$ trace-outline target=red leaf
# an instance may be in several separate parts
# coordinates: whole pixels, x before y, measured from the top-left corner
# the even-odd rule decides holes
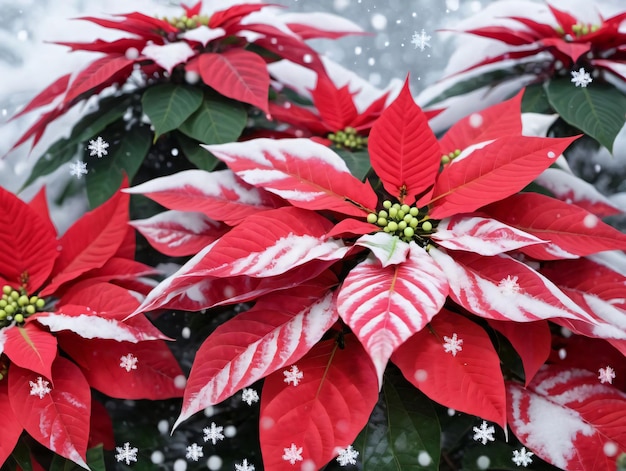
[[[266,113],[269,113],[268,104],[268,96],[270,80],[265,61],[258,54],[242,49],[233,49],[220,53],[204,53],[198,56],[197,61],[189,62],[186,68],[199,73],[204,83],[226,97],[242,102],[251,104],[259,108]]]
[[[381,180],[386,191],[403,202],[407,196],[411,204],[416,196],[431,186],[439,169],[442,152],[437,140],[429,126],[428,119],[414,101],[411,95],[407,78],[400,94],[373,125],[368,140],[368,146],[372,167]]]
[[[68,360],[59,356],[52,365],[52,375],[50,383],[34,373],[11,364],[8,378],[9,396],[13,410],[30,436],[47,448],[89,470],[85,461],[89,431],[89,421],[91,405],[91,392],[88,384],[77,366]],[[41,387],[40,394],[36,394],[38,383]],[[48,393],[44,387],[49,388]]]
[[[499,424],[506,428],[506,404],[504,382],[500,367],[500,361],[488,335],[481,327],[464,317],[443,309],[431,322],[428,329],[424,329],[413,336],[394,353],[392,360],[401,370],[406,379],[437,403]],[[454,354],[445,350],[446,338],[453,339],[455,334],[462,343],[460,351]]]
[[[50,217],[49,207],[48,206],[46,192],[46,187],[42,186],[35,196],[29,201],[28,206],[34,211],[44,220],[45,224],[51,233],[55,235],[55,238],[57,233],[56,228]]]
[[[116,55],[114,56],[105,56],[92,62],[88,67],[83,70],[72,80],[67,93],[64,99],[64,104],[69,103],[83,94],[97,88],[102,88],[113,84],[111,79],[116,77],[117,73],[126,72],[129,76],[135,60],[128,59],[123,55]]]
[[[33,110],[46,105],[50,103],[65,92],[71,76],[71,74],[67,74],[60,77],[47,87],[30,101],[21,111],[10,119],[15,119]]]
[[[62,248],[54,266],[52,281],[42,290],[42,295],[51,294],[64,283],[72,280],[88,270],[101,267],[115,254],[125,237],[127,231],[129,194],[117,192],[114,196],[97,208],[85,214],[68,229],[59,241]]]
[[[143,194],[169,209],[181,211],[201,212],[213,220],[222,221],[229,225],[237,225],[248,216],[265,210],[274,209],[284,205],[284,200],[260,188],[256,188],[248,184],[239,178],[229,170],[210,172],[199,170],[187,170],[173,175],[157,178],[124,191],[133,194]]]
[[[565,369],[549,365],[540,372],[526,390],[515,382],[507,382],[508,418],[509,424],[517,437],[540,458],[562,469],[586,471],[608,470],[615,469],[615,458],[626,450],[626,398],[625,394],[610,386],[601,384],[594,373],[578,369]]]
[[[439,219],[456,214],[473,211],[483,206],[505,198],[521,190],[543,171],[553,163],[555,158],[576,138],[541,138],[517,136],[505,136],[481,148],[475,150],[466,157],[455,161],[445,167],[437,179],[430,204],[433,208],[430,213],[431,217]]]
[[[185,390],[182,411],[174,427],[195,413],[211,405],[217,404],[231,396],[237,391],[278,370],[299,360],[337,320],[333,292],[329,291],[326,283],[319,283],[314,280],[304,285],[259,299],[253,308],[220,325],[201,346],[196,355]]]
[[[522,248],[523,252],[532,257],[543,260],[551,260],[563,258],[574,258],[587,255],[606,250],[626,250],[626,235],[599,220],[596,216],[583,209],[537,193],[519,193],[499,202],[490,205],[483,209],[487,214],[507,224],[520,229],[551,243]]]
[[[161,272],[149,266],[131,259],[121,258],[114,256],[107,261],[102,267],[90,270],[81,275],[72,285],[77,284],[83,281],[88,281],[92,283],[101,282],[114,282],[118,284],[123,285],[125,281],[137,281],[142,277],[161,274]]]
[[[291,471],[296,463],[311,469],[319,469],[338,454],[339,450],[350,445],[367,422],[378,398],[376,373],[366,353],[353,335],[346,335],[344,339],[345,348],[340,348],[335,340],[320,342],[305,356],[299,360],[296,366],[304,375],[296,387],[285,382],[284,371],[279,371],[267,377],[264,384],[261,398],[260,439],[265,469]],[[291,462],[285,459],[286,451],[294,448],[301,461],[294,457]]]
[[[337,302],[339,314],[361,341],[375,366],[382,386],[382,376],[392,352],[411,336],[422,329],[441,309],[446,299],[448,288],[445,276],[425,250],[412,243],[407,260],[400,264],[383,267],[378,259],[371,256],[351,270],[340,289]]]
[[[135,343],[96,339],[87,340],[70,333],[59,333],[60,347],[69,354],[80,367],[90,386],[109,396],[122,399],[141,399],[158,400],[181,397],[183,392],[177,379],[184,374],[165,342],[158,340]],[[136,368],[129,371],[121,366],[122,357],[137,359]]]
[[[338,222],[327,234],[327,237],[348,237],[356,235],[365,235],[379,230],[379,227],[369,223],[351,218],[348,218]]]
[[[349,86],[345,84],[342,88],[337,88],[330,78],[324,74],[318,74],[315,88],[311,93],[315,105],[325,123],[334,131],[340,131],[353,122],[357,116],[357,110],[353,100],[353,95],[349,90]]]
[[[8,230],[0,231],[0,250],[10,257],[10,263],[0,263],[0,278],[4,278],[14,289],[22,285],[22,275],[26,275],[25,289],[30,293],[35,292],[43,283],[51,272],[55,259],[58,255],[55,234],[51,232],[46,220],[42,218],[31,208],[7,190],[0,188],[0,209],[5,220],[19,222],[25,225],[19,230]]]
[[[239,23],[243,17],[247,16],[254,12],[261,10],[263,8],[269,6],[266,4],[240,4],[221,10],[214,12],[211,16],[209,23],[209,28],[217,28],[219,27],[224,28],[234,23]]]
[[[55,337],[48,332],[39,328],[34,322],[30,321],[23,326],[14,326],[6,329],[5,334],[6,340],[4,344],[4,352],[9,358],[11,362],[22,368],[27,369],[51,379],[51,369],[54,361],[57,355],[57,341]]]
[[[563,54],[572,61],[568,63],[567,59],[564,59],[568,68],[575,64],[581,56],[591,51],[589,43],[571,43],[560,38],[544,38],[539,42],[548,49],[552,47]],[[556,57],[555,51],[552,51]]]
[[[2,466],[11,454],[22,432],[23,428],[20,422],[14,413],[9,400],[8,385],[8,380],[4,378],[0,382],[0,417],[2,417],[2,440],[0,440],[0,466]]]
[[[205,146],[210,152],[223,161],[242,179],[248,183],[276,194],[287,200],[295,206],[313,210],[331,210],[354,216],[365,216],[376,208],[377,197],[370,185],[362,182],[351,174],[346,164],[340,157],[327,147],[307,139],[256,139],[242,142]]]
[[[572,15],[562,10],[560,10],[549,4],[548,3],[548,7],[556,20],[561,27],[564,31],[571,32],[573,26],[579,23],[578,19]]]
[[[531,44],[535,42],[536,38],[530,33],[517,30],[512,30],[508,27],[500,26],[487,26],[484,27],[466,30],[464,32],[478,36],[497,40],[513,46],[519,46]]]
[[[41,115],[37,121],[22,134],[18,140],[9,150],[9,152],[16,148],[29,139],[34,136],[32,147],[33,147],[38,143],[45,131],[48,125],[49,124],[58,117],[68,111],[62,107],[57,107]]]

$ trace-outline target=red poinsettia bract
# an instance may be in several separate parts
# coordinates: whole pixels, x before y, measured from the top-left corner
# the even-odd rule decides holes
[[[50,450],[86,468],[86,448],[97,445],[98,430],[91,430],[90,417],[103,414],[97,402],[92,415],[91,387],[113,397],[133,399],[155,399],[177,397],[183,392],[175,386],[174,378],[183,373],[164,341],[165,337],[142,315],[123,320],[140,305],[137,296],[149,289],[149,284],[141,282],[141,276],[153,274],[154,270],[134,260],[134,232],[128,225],[128,195],[119,192],[105,204],[86,214],[59,237],[50,219],[43,191],[28,205],[9,192],[0,188],[0,207],[5,220],[10,222],[0,236],[0,248],[7,255],[0,267],[0,284],[2,288],[0,308],[0,407],[3,423],[2,439],[0,443],[0,463],[4,462],[11,453],[23,430]]]
[[[147,182],[128,191],[145,194],[178,214],[191,210],[234,227],[218,236],[149,294],[138,312],[165,307],[196,311],[222,304],[256,300],[255,306],[217,328],[199,349],[186,386],[182,411],[177,425],[205,407],[220,402],[261,378],[266,378],[261,400],[260,434],[264,463],[271,469],[291,469],[293,462],[302,460],[319,469],[351,443],[368,420],[390,358],[407,379],[437,403],[507,426],[507,395],[499,358],[487,332],[476,320],[477,315],[509,339],[522,358],[528,384],[550,353],[549,319],[579,333],[623,343],[626,336],[616,317],[596,312],[599,303],[578,304],[538,269],[544,260],[575,259],[600,251],[626,248],[626,236],[584,210],[549,197],[520,191],[557,158],[575,138],[556,139],[521,136],[520,95],[458,123],[438,142],[406,86],[374,124],[368,142],[371,165],[381,185],[379,191],[351,175],[343,160],[328,148],[306,139],[257,140],[206,147],[230,168],[221,172],[189,171]],[[613,404],[607,404],[606,414],[614,412]]]

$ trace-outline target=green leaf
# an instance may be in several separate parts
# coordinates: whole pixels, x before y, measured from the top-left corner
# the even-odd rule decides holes
[[[186,158],[198,168],[207,171],[213,171],[220,161],[214,155],[204,148],[200,147],[201,143],[188,137],[181,133],[177,133],[176,138]]]
[[[27,445],[22,441],[24,440],[19,440],[11,455],[11,457],[15,460],[16,464],[20,466],[23,471],[32,471],[32,467],[31,460],[30,451]]]
[[[88,450],[86,454],[87,462],[91,471],[106,471],[104,459],[104,454],[102,444]],[[81,467],[73,462],[58,455],[55,455],[50,466],[49,471],[84,471],[84,468]]]
[[[130,181],[134,177],[150,148],[152,140],[152,133],[147,125],[137,125],[126,131],[123,126],[110,127],[105,140],[110,143],[109,154],[101,158],[91,157],[88,161],[88,168],[89,172],[86,176],[86,188],[90,207],[95,208],[110,198],[120,186],[125,172]]]
[[[142,97],[142,104],[143,110],[150,119],[155,131],[155,141],[160,135],[177,128],[198,109],[202,102],[202,91],[198,88],[168,83],[151,87],[146,90]]]
[[[246,124],[247,116],[245,109],[241,103],[210,94],[205,94],[205,98],[200,106],[179,128],[180,131],[190,137],[204,144],[218,144],[236,141],[241,134]]]
[[[30,175],[22,187],[22,189],[26,188],[40,177],[51,173],[64,164],[68,162],[77,155],[80,145],[85,146],[87,140],[94,138],[111,123],[121,119],[131,103],[131,96],[127,95],[106,98],[100,101],[98,110],[83,117],[74,127],[69,137],[60,139],[51,145],[35,164]]]
[[[353,176],[363,181],[370,170],[371,169],[369,153],[367,149],[361,149],[354,151],[339,147],[331,147],[345,162]]]
[[[534,84],[526,87],[522,101],[522,113],[532,113],[551,114],[555,112],[550,105],[546,92],[542,84]]]
[[[626,96],[613,86],[608,84],[594,82],[587,87],[575,87],[567,77],[551,80],[545,87],[550,104],[565,121],[593,138],[612,152],[615,138],[626,122]]]
[[[438,470],[440,454],[440,427],[436,413],[429,399],[402,378],[391,378],[386,374],[379,401],[374,410],[368,424],[355,440],[355,447],[360,453],[359,457],[363,464],[363,471]]]

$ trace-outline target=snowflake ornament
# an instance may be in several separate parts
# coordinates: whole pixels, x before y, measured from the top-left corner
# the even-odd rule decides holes
[[[522,446],[522,450],[513,450],[513,456],[512,460],[517,466],[521,466],[526,467],[533,462],[532,461],[531,457],[535,454],[525,449],[527,448],[523,447]]]
[[[488,441],[495,441],[493,434],[495,433],[495,429],[493,426],[489,426],[486,421],[483,421],[480,427],[473,426],[474,435],[473,439],[477,441],[481,441],[483,445],[486,445]]]
[[[116,453],[115,457],[118,462],[124,461],[128,466],[132,462],[137,462],[137,455],[138,449],[135,447],[131,447],[129,442],[125,442],[123,447],[116,447],[117,455]]]
[[[136,370],[137,368],[138,358],[133,355],[132,353],[128,353],[128,354],[121,357],[119,366],[129,372],[132,370]]]
[[[250,407],[253,403],[259,402],[259,398],[258,394],[255,389],[249,388],[244,388],[242,392],[242,401],[247,403]]]
[[[302,455],[303,449],[302,447],[297,447],[293,442],[289,448],[284,448],[284,453],[282,457],[283,460],[288,461],[293,465],[298,461],[302,461],[303,459]]]
[[[87,164],[85,162],[79,161],[77,159],[77,161],[70,163],[70,175],[73,176],[78,177],[76,178],[81,179],[84,174],[85,176],[88,172],[87,168]]]
[[[462,351],[463,340],[458,338],[455,332],[452,337],[444,336],[444,342],[443,347],[446,353],[451,353],[455,357],[458,352]]]
[[[288,370],[282,371],[285,377],[284,382],[288,384],[293,384],[293,386],[297,386],[303,377],[303,372],[301,372],[295,364]]]
[[[411,42],[417,50],[418,48],[423,52],[426,47],[431,47],[430,41],[432,38],[429,34],[428,36],[423,28],[419,34],[416,30],[411,38]]]
[[[248,463],[247,459],[244,459],[242,463],[240,464],[235,464],[235,471],[254,471],[255,469],[254,465]]]
[[[217,426],[213,421],[210,426],[203,429],[204,435],[204,442],[211,440],[212,444],[214,445],[219,441],[224,439],[223,430],[223,426]]]
[[[96,140],[89,140],[88,150],[90,151],[90,156],[96,156],[100,158],[106,155],[108,155],[108,151],[106,149],[110,146],[102,137],[98,136]]]
[[[41,399],[47,394],[51,393],[51,388],[48,388],[49,382],[45,380],[40,376],[38,376],[36,382],[29,381],[30,388],[30,395],[37,396]]]
[[[357,464],[356,460],[359,454],[359,452],[353,449],[352,445],[349,445],[348,447],[340,451],[336,461],[342,466],[346,466],[349,464],[355,465]]]
[[[572,71],[571,73],[572,77],[571,82],[575,84],[576,87],[586,88],[593,80],[588,72],[586,72],[584,68],[580,67],[579,71]]]
[[[194,442],[191,446],[187,446],[186,458],[195,461],[197,461],[204,456],[203,453],[203,448],[195,443]]]
[[[598,370],[599,374],[598,378],[602,384],[607,383],[612,384],[613,380],[616,376],[614,369],[609,366],[605,367],[607,368],[601,368]]]

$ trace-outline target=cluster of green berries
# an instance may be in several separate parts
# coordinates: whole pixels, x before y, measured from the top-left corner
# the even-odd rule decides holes
[[[396,235],[406,242],[413,240],[419,241],[421,246],[425,242],[424,237],[429,235],[434,231],[435,227],[432,221],[428,219],[427,215],[419,210],[417,207],[411,207],[406,204],[393,203],[386,199],[383,203],[383,208],[377,213],[370,213],[367,217],[367,222],[380,226],[385,232]]]
[[[36,296],[29,296],[23,291],[14,290],[11,286],[5,285],[2,289],[2,297],[0,300],[0,326],[7,325],[12,322],[20,323],[24,322],[25,318],[44,308],[45,304],[45,300]]]
[[[455,151],[449,153],[442,156],[441,159],[441,163],[445,165],[446,164],[447,164],[453,160],[461,154],[461,150],[460,149],[456,149]]]
[[[600,29],[600,25],[595,24],[589,25],[591,24],[584,24],[578,23],[571,26],[572,32],[577,36],[575,37],[580,37],[597,31]],[[558,26],[556,28],[557,34],[564,35],[565,33],[562,27]]]
[[[170,18],[166,17],[161,18],[168,23],[175,27],[179,30],[189,30],[197,28],[203,25],[208,26],[209,21],[210,17],[206,15],[195,15],[190,18],[185,15],[180,16],[182,17],[174,17]]]
[[[335,145],[349,149],[359,149],[367,146],[368,138],[363,136],[358,135],[357,130],[352,127],[346,127],[343,131],[339,131],[336,133],[331,133],[327,136],[329,140],[335,144]]]

